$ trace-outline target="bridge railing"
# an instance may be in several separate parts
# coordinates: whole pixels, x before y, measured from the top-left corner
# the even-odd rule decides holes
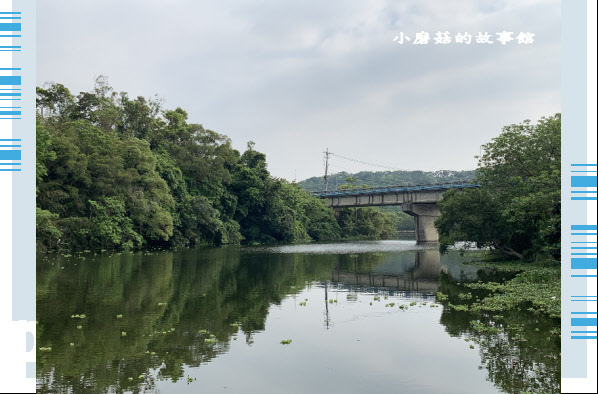
[[[329,191],[312,192],[312,195],[323,198],[335,196],[348,195],[376,194],[380,193],[399,192],[422,191],[426,190],[430,191],[437,190],[460,189],[473,188],[477,188],[481,185],[469,182],[452,182],[448,183],[443,183],[422,185],[402,186],[394,186],[376,187],[353,189],[345,189]]]

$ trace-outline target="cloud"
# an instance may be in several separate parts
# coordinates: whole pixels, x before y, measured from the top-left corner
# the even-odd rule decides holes
[[[479,146],[498,134],[503,125],[552,114],[560,110],[560,1],[414,1],[328,1],[280,2],[275,0],[215,2],[183,0],[173,1],[86,2],[61,0],[38,3],[38,85],[49,80],[63,83],[76,92],[90,88],[96,75],[107,75],[115,89],[146,97],[158,93],[169,108],[180,106],[188,110],[191,120],[231,137],[236,147],[242,150],[249,139],[267,154],[272,174],[287,178],[317,176],[321,171],[321,151],[327,147],[340,154],[367,161],[393,163],[414,169],[470,169],[476,165],[473,156],[479,153]],[[424,29],[433,36],[436,31],[496,33],[501,30],[536,33],[533,45],[496,44],[402,46],[391,40],[400,32],[412,36]]]

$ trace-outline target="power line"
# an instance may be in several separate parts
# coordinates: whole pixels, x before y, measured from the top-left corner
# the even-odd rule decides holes
[[[401,169],[389,166],[374,163],[366,161],[355,159],[340,155],[332,153],[333,152],[328,152],[328,154],[338,158],[357,163],[375,167],[383,168],[388,170],[397,171],[406,171],[403,169]]]

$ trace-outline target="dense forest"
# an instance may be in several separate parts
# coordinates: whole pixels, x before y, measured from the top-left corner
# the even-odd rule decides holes
[[[347,178],[353,178],[356,185],[366,185],[371,187],[404,185],[407,186],[439,183],[465,181],[471,181],[475,176],[475,171],[457,171],[442,170],[433,172],[413,171],[379,171],[375,172],[367,171],[356,173],[341,172],[329,175],[329,190],[334,190],[345,185]],[[323,177],[312,177],[298,183],[304,188],[309,191],[320,191],[324,190],[324,181]]]
[[[99,77],[93,90],[74,96],[64,85],[56,84],[37,89],[37,151],[36,186],[37,246],[40,251],[57,250],[160,248],[206,244],[250,244],[336,240],[342,237],[390,238],[395,236],[398,223],[405,220],[396,212],[385,212],[374,209],[343,210],[336,220],[333,211],[298,185],[271,176],[267,168],[266,156],[249,143],[244,153],[234,150],[228,137],[190,122],[186,111],[180,108],[173,110],[163,109],[159,99],[130,98],[127,93],[114,91],[103,77]]]
[[[475,180],[482,187],[460,191],[452,190],[445,193],[439,204],[441,215],[436,221],[442,249],[459,242],[466,242],[466,246],[483,247],[520,259],[559,262],[561,249],[561,115],[557,114],[550,117],[543,117],[534,125],[529,120],[504,127],[501,134],[483,146],[483,154],[479,159],[479,167]]]

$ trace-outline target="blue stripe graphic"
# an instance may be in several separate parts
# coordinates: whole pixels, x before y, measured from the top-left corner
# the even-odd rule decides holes
[[[596,225],[571,225],[571,230],[598,230],[598,226]]]
[[[586,259],[575,258],[571,259],[571,268],[575,270],[595,270],[596,268],[596,259]]]
[[[21,160],[21,150],[0,150],[0,160]]]
[[[571,187],[597,187],[597,176],[572,176],[571,179]]]
[[[574,326],[597,326],[597,318],[571,318],[571,325]]]
[[[0,76],[0,85],[21,85],[21,76]]]
[[[20,32],[21,30],[21,23],[0,23],[0,31],[16,31]]]

